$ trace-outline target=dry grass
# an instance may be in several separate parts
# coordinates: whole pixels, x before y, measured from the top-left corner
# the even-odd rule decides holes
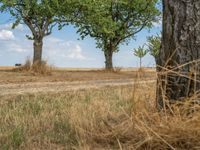
[[[12,83],[31,82],[49,82],[68,81],[84,81],[97,80],[116,79],[134,79],[139,76],[138,72],[136,71],[132,71],[112,72],[108,72],[101,70],[90,70],[92,71],[86,70],[87,71],[81,70],[63,70],[56,69],[52,70],[50,75],[46,75],[46,76],[34,74],[31,72],[27,71],[23,72],[19,72],[8,70],[0,70],[0,83]],[[147,71],[142,74],[143,79],[144,78],[156,79],[156,72],[151,71]]]
[[[0,71],[9,71],[14,69],[15,68],[17,67],[11,66],[0,66]]]
[[[31,71],[34,73],[41,75],[51,75],[52,72],[54,68],[53,66],[48,65],[47,61],[41,61],[43,62],[38,62],[33,64],[31,67]]]
[[[32,63],[31,59],[27,58],[25,62],[22,66],[14,68],[13,70],[12,68],[12,71],[17,72],[26,72],[30,73],[34,75],[51,75],[52,72],[54,68],[53,66],[48,65],[48,62],[46,61],[37,62],[33,64]]]
[[[106,71],[105,68],[58,68],[60,67],[56,68],[56,70],[65,71],[76,71],[74,72],[79,71]],[[116,70],[120,72],[135,72],[139,70],[140,68],[131,67],[127,68],[119,67],[114,67],[114,70]],[[152,67],[143,67],[143,71],[144,70],[147,72],[155,72],[156,70],[156,68]],[[1,66],[0,69],[1,71]]]
[[[139,149],[143,150],[146,149],[200,149],[200,115],[197,111],[195,115],[184,115],[181,110],[176,107],[173,108],[173,114],[162,112],[157,112],[155,108],[155,85],[151,84],[147,85],[135,84],[134,87],[105,88],[105,89],[81,91],[77,92],[53,94],[51,93],[44,95],[23,95],[4,97],[0,97],[0,149],[64,149],[87,150],[101,149],[109,150],[122,149],[126,150]]]

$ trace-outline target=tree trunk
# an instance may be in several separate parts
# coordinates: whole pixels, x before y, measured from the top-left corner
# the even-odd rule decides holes
[[[158,108],[162,108],[165,107],[166,102],[172,102],[185,99],[195,95],[200,88],[200,83],[196,80],[200,80],[199,73],[200,66],[199,62],[200,56],[200,0],[163,0],[163,23],[162,42],[160,51],[159,56],[157,62],[158,66],[157,71],[158,69],[157,100]]]
[[[112,60],[113,56],[113,52],[115,51],[115,47],[110,44],[108,47],[107,45],[105,51],[104,49],[105,61],[105,69],[108,70],[113,70],[113,58]]]
[[[40,39],[35,39],[33,44],[34,48],[34,51],[33,64],[37,63],[41,63],[42,61],[42,52],[43,42],[42,38]]]
[[[140,56],[140,70],[142,67],[142,58]]]

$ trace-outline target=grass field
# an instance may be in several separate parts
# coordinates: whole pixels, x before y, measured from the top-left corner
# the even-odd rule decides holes
[[[76,92],[70,92],[55,94],[50,93],[46,94],[34,94],[0,97],[0,125],[1,123],[0,132],[0,149],[74,149],[78,149],[82,150],[87,149],[119,149],[118,140],[123,142],[131,130],[132,123],[130,119],[132,111],[133,101],[133,86],[123,86],[125,87],[111,88],[112,87],[95,90],[84,90]],[[146,85],[142,87],[145,88],[146,93],[142,94],[143,99],[151,95],[147,92],[150,87]],[[152,92],[151,98],[148,102],[153,108],[154,102],[153,103],[154,92]],[[121,145],[125,148],[128,142]],[[124,123],[128,123],[126,128]]]
[[[138,77],[138,73],[137,69],[126,69],[119,71],[113,72],[109,72],[99,69],[92,70],[90,69],[77,69],[73,68],[69,69],[65,68],[61,68],[53,70],[50,75],[34,75],[33,73],[29,72],[19,72],[11,70],[14,68],[6,67],[0,67],[0,83],[12,83],[31,82],[49,82],[68,81],[85,81],[96,80],[115,79],[134,79]],[[142,74],[143,77],[148,78],[155,78],[156,74],[154,69],[145,69],[143,73]]]
[[[30,73],[6,71],[0,71],[1,80],[0,84],[12,84],[27,82],[45,82],[43,81],[54,82],[57,77],[59,81],[72,80],[77,79],[82,80],[115,79],[119,78],[124,79],[128,77],[135,79],[135,84],[126,86],[106,87],[95,89],[89,89],[64,92],[53,92],[29,94],[18,94],[0,95],[0,149],[5,150],[15,149],[26,150],[76,150],[133,150],[137,149],[142,150],[151,150],[158,149],[162,150],[177,149],[200,149],[200,113],[196,111],[196,115],[188,115],[186,111],[175,107],[168,114],[166,111],[158,112],[155,105],[155,92],[156,88],[155,83],[145,83],[145,79],[155,78],[155,72],[146,73],[144,72],[138,76],[138,72],[134,71],[116,72],[118,73],[99,71],[70,71],[68,70],[56,71],[50,76],[34,76]],[[138,84],[143,80],[144,84]],[[15,79],[10,78],[15,76]]]

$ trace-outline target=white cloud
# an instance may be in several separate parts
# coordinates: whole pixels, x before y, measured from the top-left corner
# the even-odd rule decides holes
[[[64,42],[64,40],[54,37],[50,36],[52,37],[48,37],[44,40],[46,40],[48,44],[59,44]]]
[[[25,53],[29,51],[31,48],[32,50],[32,44],[28,42],[21,40],[23,41],[16,39],[14,40],[0,40],[0,48],[1,46],[0,50],[1,52],[5,51],[4,52],[15,54],[16,53]]]
[[[12,52],[15,52],[22,53],[27,51],[27,46],[23,45],[16,41],[11,42],[8,46],[8,50]]]
[[[69,54],[67,56],[72,59],[85,60],[86,58],[87,57],[83,56],[81,47],[79,46],[81,45],[76,44],[74,46],[73,44],[70,50],[69,49]]]
[[[14,39],[14,35],[12,31],[6,30],[1,30],[0,33],[0,40],[10,40]]]
[[[44,48],[46,52],[46,56],[52,59],[53,58],[60,58],[60,57],[69,59],[78,60],[85,60],[87,59],[85,55],[84,57],[83,51],[79,43],[77,42],[69,41],[65,41],[65,40],[53,37],[48,37],[47,39],[46,37],[44,44]]]
[[[8,23],[6,24],[2,24],[0,25],[0,29],[9,30],[13,29],[12,28],[13,23],[12,25],[12,23]],[[15,30],[24,31],[25,28],[24,25],[20,24],[15,28]]]

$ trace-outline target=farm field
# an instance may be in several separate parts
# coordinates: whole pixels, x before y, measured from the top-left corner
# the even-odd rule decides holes
[[[200,135],[199,120],[200,115],[196,115],[196,118],[190,118],[180,115],[180,110],[172,112],[177,115],[172,115],[157,111],[155,98],[156,94],[156,83],[155,81],[156,75],[154,71],[145,71],[139,72],[134,70],[115,72],[108,72],[96,70],[59,70],[53,71],[51,75],[42,76],[34,75],[28,72],[14,72],[10,70],[1,70],[0,73],[1,78],[0,87],[0,149],[7,150],[13,149],[26,150],[28,149],[33,150],[55,149],[62,150],[119,150],[123,149],[128,150],[137,149],[141,150],[146,149],[175,149],[177,148],[186,149],[191,147],[196,148],[199,142],[196,137]]]
[[[124,138],[128,138],[130,136],[127,130],[131,130],[132,123],[130,121],[130,117],[134,101],[133,100],[134,93],[133,89],[140,86],[140,90],[145,90],[142,95],[143,98],[150,96],[148,91],[155,85],[151,83],[151,84],[132,85],[126,86],[127,85],[112,87],[112,86],[95,89],[84,89],[76,91],[61,92],[33,93],[0,95],[0,125],[1,123],[0,132],[0,149],[18,149],[22,150],[31,149],[70,149],[90,150],[97,149],[119,149],[118,141],[123,142]],[[149,99],[147,103],[153,108],[154,104],[153,99],[155,95],[154,90],[151,90],[151,99]],[[133,147],[127,143],[121,143],[124,148]],[[124,123],[128,123],[130,129],[124,128]]]
[[[108,72],[101,70],[86,70],[88,69],[80,70],[72,70],[66,69],[58,70],[58,69],[51,72],[51,74],[45,75],[34,75],[30,72],[18,72],[11,70],[0,70],[0,95],[17,94],[32,93],[36,93],[56,92],[69,91],[86,89],[95,88],[100,88],[108,86],[116,86],[133,85],[138,78],[142,78],[147,81],[142,81],[139,83],[151,82],[155,82],[155,72],[152,70],[144,70],[140,72],[136,70],[128,70],[113,72]]]
[[[140,149],[138,150],[149,149],[172,149],[181,148],[179,149],[198,148],[199,141],[197,137],[200,136],[200,128],[199,126],[200,114],[190,118],[180,114],[180,110],[174,111],[174,115],[167,114],[157,111],[155,104],[155,83],[145,83],[143,84],[137,84],[118,86],[106,86],[106,87],[67,91],[63,92],[29,93],[0,95],[0,149],[7,150],[11,149],[28,150],[42,150],[46,149],[55,150],[119,150],[123,149],[127,150]],[[137,83],[141,82],[142,79],[138,79]]]
[[[43,75],[35,75],[30,72],[21,72],[13,71],[13,67],[0,67],[0,83],[16,83],[35,82],[45,82],[74,81],[83,81],[100,80],[119,79],[134,79],[138,77],[139,75],[137,69],[122,69],[121,71],[111,72],[107,72],[102,69],[76,69],[70,68],[72,69],[56,69],[49,75],[41,76]],[[155,78],[156,74],[155,69],[147,68],[148,69],[144,69],[140,75],[145,78]]]
[[[78,135],[76,127],[78,119],[82,113],[86,114],[85,119],[89,119],[89,115],[94,115],[98,112],[80,112],[84,109],[88,109],[88,111],[93,111],[92,109],[100,108],[99,113],[104,116],[104,111],[109,111],[105,113],[118,112],[128,106],[128,110],[124,111],[130,111],[130,105],[133,92],[133,87],[137,86],[141,86],[148,88],[149,84],[154,85],[155,73],[153,70],[147,71],[147,70],[140,73],[136,70],[126,70],[115,72],[106,72],[102,70],[89,70],[85,69],[81,70],[73,69],[65,69],[55,70],[49,75],[34,75],[29,72],[16,72],[9,68],[6,67],[1,69],[0,74],[0,122],[1,126],[0,135],[0,149],[71,149],[75,148],[84,149],[91,149],[100,147],[104,149],[104,148],[97,144],[87,145],[84,140],[84,135]],[[76,114],[75,115],[75,110],[80,113]],[[100,119],[93,116],[95,120]],[[80,120],[82,125],[83,121],[84,120]]]

